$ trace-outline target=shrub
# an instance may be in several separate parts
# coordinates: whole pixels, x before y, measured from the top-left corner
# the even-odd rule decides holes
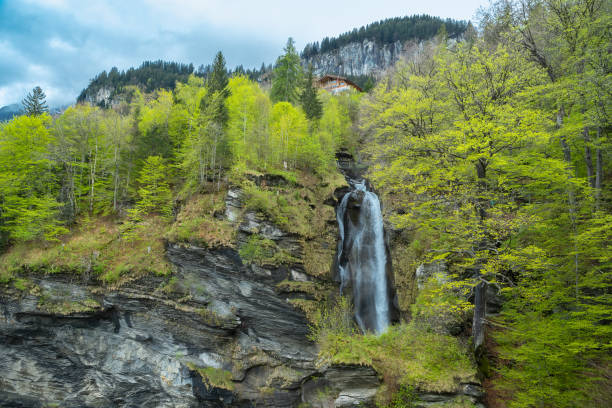
[[[320,343],[324,343],[329,336],[352,336],[358,333],[358,329],[354,321],[352,304],[347,297],[341,296],[336,299],[323,304],[309,316],[311,323],[309,326],[310,332],[308,338],[313,341]]]

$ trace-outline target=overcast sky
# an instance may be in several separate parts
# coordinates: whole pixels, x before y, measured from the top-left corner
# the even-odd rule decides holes
[[[424,13],[437,16],[468,20],[473,18],[478,7],[488,4],[488,0],[367,0],[338,0],[334,1],[312,0],[290,1],[284,0],[34,0],[0,0],[0,107],[12,103],[19,103],[34,86],[40,85],[46,93],[50,105],[72,103],[80,92],[97,73],[115,66],[122,69],[140,65],[141,61],[162,59],[201,65],[210,63],[218,49],[225,54],[229,68],[241,64],[247,67],[259,67],[262,62],[273,63],[280,53],[288,37],[293,36],[300,51],[307,42],[317,41],[384,18]]]

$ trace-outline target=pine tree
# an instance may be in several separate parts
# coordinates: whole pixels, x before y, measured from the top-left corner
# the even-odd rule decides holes
[[[321,118],[322,114],[322,104],[318,98],[317,91],[313,84],[314,80],[313,69],[311,63],[308,68],[307,74],[304,80],[304,87],[300,97],[302,106],[306,115],[308,119],[313,120],[317,120]]]
[[[228,113],[225,104],[225,99],[229,96],[228,81],[228,72],[226,66],[225,59],[221,51],[216,54],[211,73],[208,78],[206,86],[209,92],[209,100],[200,106],[204,109],[210,108],[213,112],[212,115],[214,120],[223,128],[227,122],[228,118]]]
[[[284,101],[292,103],[297,102],[299,98],[298,89],[302,75],[302,68],[300,62],[300,58],[295,48],[293,39],[289,38],[286,46],[284,50],[286,53],[278,58],[274,69],[271,93],[271,99],[275,102],[279,102]]]
[[[226,66],[226,62],[224,56],[220,50],[216,55],[213,64],[212,71],[208,79],[207,83],[207,87],[211,93],[216,92],[227,92],[228,78],[228,74]]]
[[[26,97],[22,102],[26,115],[31,116],[36,116],[48,111],[48,107],[46,103],[46,96],[40,86],[36,86]]]

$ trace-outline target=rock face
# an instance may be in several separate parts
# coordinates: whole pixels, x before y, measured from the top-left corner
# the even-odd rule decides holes
[[[305,65],[312,64],[315,74],[319,75],[328,74],[336,74],[342,76],[379,75],[386,69],[390,67],[398,60],[403,48],[402,42],[397,41],[391,44],[380,45],[373,41],[369,40],[365,40],[362,42],[356,42],[348,44],[336,50],[314,56],[305,60]]]
[[[315,282],[322,278],[308,275],[301,264],[286,266],[267,266],[245,265],[238,252],[230,248],[206,249],[187,245],[168,244],[167,256],[176,269],[173,278],[146,276],[117,288],[103,288],[78,275],[30,275],[34,288],[23,292],[0,286],[0,406],[5,407],[264,407],[297,407],[302,405],[321,408],[362,406],[371,408],[380,385],[379,375],[369,366],[318,365],[316,346],[307,339],[308,323],[303,313],[293,307],[289,300],[298,294],[278,291],[276,286],[280,281]],[[234,221],[240,242],[257,232],[297,258],[303,257],[302,243],[296,236],[285,232],[260,216],[243,208],[241,190],[233,189],[228,192],[224,216]],[[425,395],[425,399],[445,398],[451,400],[456,396]]]
[[[84,101],[92,105],[99,106],[111,106],[113,102],[112,97],[111,99],[113,93],[113,89],[109,87],[103,87],[94,91],[92,90],[85,95]]]
[[[402,57],[408,57],[417,52],[423,48],[423,42],[408,41],[404,43],[399,41],[389,44],[381,45],[371,40],[364,40],[364,41],[350,43],[335,50],[304,59],[303,63],[306,68],[311,63],[316,75],[333,74],[344,76],[352,76],[371,75],[379,79],[387,69],[391,67]]]
[[[307,281],[317,279],[306,274],[301,265],[274,267],[246,266],[236,250],[227,248],[209,249],[169,244],[166,255],[176,267],[175,279],[147,276],[116,289],[102,288],[72,275],[29,276],[37,289],[26,293],[0,289],[0,373],[0,406],[21,407],[42,407],[58,405],[64,407],[295,407],[305,402],[313,406],[352,406],[357,402],[371,405],[379,383],[375,371],[365,367],[316,367],[316,346],[307,339],[308,324],[304,315],[288,302],[293,293],[280,293],[275,286],[282,280]],[[246,240],[251,232],[260,234],[297,257],[302,256],[299,240],[254,213],[242,213],[241,191],[231,189],[227,196],[226,217],[235,220],[240,240]]]

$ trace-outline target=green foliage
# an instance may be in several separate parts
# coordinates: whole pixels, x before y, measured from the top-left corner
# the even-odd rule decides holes
[[[324,38],[320,44],[317,42],[307,44],[302,53],[302,57],[309,58],[321,53],[325,53],[339,48],[352,42],[361,42],[365,40],[371,40],[383,45],[393,43],[397,41],[402,42],[413,39],[423,40],[434,37],[441,27],[445,27],[451,37],[455,38],[462,34],[466,29],[468,23],[464,21],[460,21],[449,19],[444,20],[440,18],[427,15],[415,15],[410,16],[390,18],[372,23],[342,34],[337,37],[328,38]]]
[[[276,291],[282,293],[303,293],[313,298],[318,301],[326,300],[334,290],[329,285],[325,285],[317,282],[307,281],[294,281],[284,280],[276,285]]]
[[[208,89],[210,93],[219,92],[226,92],[228,84],[228,75],[225,63],[225,58],[220,50],[216,55],[214,60],[211,74],[208,77],[206,83]]]
[[[150,92],[160,89],[174,89],[176,82],[185,82],[189,76],[194,73],[194,68],[192,64],[184,64],[173,62],[159,61],[146,61],[136,68],[130,68],[126,71],[120,71],[114,66],[108,73],[104,71],[96,76],[77,98],[77,102],[82,103],[93,96],[101,89],[109,89],[112,91],[111,95],[120,93],[122,89],[131,86],[136,86],[144,91]]]
[[[271,106],[270,100],[258,85],[243,76],[235,76],[229,80],[228,88],[231,93],[227,100],[229,119],[227,132],[234,162],[243,164],[245,167],[257,169],[267,169],[272,166],[278,165],[274,160],[274,154],[271,142],[268,136]]]
[[[322,105],[317,96],[317,90],[314,86],[314,78],[312,65],[309,65],[308,70],[304,79],[304,83],[302,92],[300,96],[300,101],[307,118],[310,120],[317,120],[321,118],[322,112]]]
[[[103,283],[118,286],[140,276],[148,274],[167,275],[171,274],[171,268],[165,257],[165,245],[162,239],[166,223],[156,218],[147,218],[141,221],[138,235],[129,241],[123,240],[119,225],[100,220],[93,222],[83,219],[69,236],[63,238],[62,242],[58,242],[42,247],[36,242],[17,243],[0,256],[0,281],[10,281],[22,272],[45,273],[72,273],[99,280]]]
[[[239,252],[242,259],[248,264],[254,263],[260,266],[271,265],[291,264],[299,261],[286,250],[278,247],[273,241],[262,237],[256,234],[250,236],[248,241],[240,247]]]
[[[414,388],[406,385],[402,385],[397,392],[393,394],[391,400],[388,404],[382,405],[378,404],[379,408],[413,408],[418,400],[417,395]]]
[[[286,231],[308,236],[311,230],[310,225],[310,218],[312,215],[312,210],[305,201],[302,190],[294,190],[293,194],[282,191],[279,189],[270,189],[260,188],[250,182],[246,182],[242,185],[245,196],[245,208],[249,210],[255,211],[265,216],[275,224]]]
[[[456,338],[427,330],[427,328],[412,324],[403,325],[391,327],[381,335],[351,335],[330,333],[322,341],[319,355],[322,363],[327,362],[341,364],[360,364],[373,366],[387,381],[387,385],[393,388],[402,386],[429,392],[453,392],[459,389],[461,382],[475,381],[476,370],[469,356],[469,349]]]
[[[36,86],[26,97],[22,102],[24,109],[24,113],[29,116],[37,116],[49,111],[46,102],[46,96],[40,86]]]
[[[232,380],[232,376],[231,372],[219,368],[211,367],[200,367],[192,363],[188,362],[187,365],[191,371],[197,371],[201,378],[203,383],[210,388],[220,388],[232,391],[234,388],[234,384]]]
[[[223,210],[224,206],[223,198],[226,192],[223,191],[218,194],[207,194],[197,195],[190,197],[178,214],[175,221],[167,232],[165,237],[172,242],[189,242],[207,247],[228,246],[233,246],[234,229],[230,223],[225,220],[221,220],[216,217],[217,213]]]
[[[336,299],[323,303],[312,313],[308,315],[310,322],[309,328],[310,332],[308,336],[309,339],[320,344],[324,344],[330,336],[347,337],[357,335],[359,330],[354,320],[353,313],[353,306],[349,298],[341,296]]]
[[[609,105],[610,76],[604,68],[611,59],[603,44],[609,44],[610,6],[606,1],[553,2],[497,2],[484,14],[482,37],[473,32],[465,43],[451,43],[440,34],[437,47],[425,48],[407,64],[402,63],[363,100],[362,130],[369,135],[367,153],[373,164],[369,169],[374,184],[379,188],[394,226],[410,231],[409,265],[401,272],[408,275],[417,264],[444,260],[450,270],[442,282],[429,282],[419,294],[413,310],[415,321],[438,322],[464,320],[468,312],[465,293],[482,280],[500,290],[505,302],[501,315],[484,323],[494,328],[494,387],[510,400],[502,402],[511,407],[557,407],[610,405],[605,389],[609,388],[609,347],[612,336],[609,327],[611,305],[610,292],[610,204],[606,186],[610,183],[609,116],[600,108]]]
[[[54,163],[50,159],[50,150],[56,141],[47,128],[51,118],[45,113],[33,116],[20,116],[13,119],[0,129],[0,230],[4,235],[3,241],[14,241],[21,242],[41,238],[52,241],[59,235],[67,232],[57,217],[60,205],[55,198],[56,189],[53,171]]]
[[[135,209],[139,212],[145,214],[149,214],[156,213],[166,217],[170,216],[172,211],[172,195],[167,181],[166,168],[163,159],[159,156],[149,156],[146,160],[138,178],[140,188],[138,189],[139,201],[137,201]]]
[[[298,90],[300,86],[303,74],[301,65],[300,58],[296,51],[293,39],[289,38],[284,49],[285,53],[277,59],[273,73],[272,87],[270,93],[272,101],[277,102],[282,102],[297,103],[299,99],[299,95]]]
[[[419,291],[414,304],[412,306],[412,318],[419,324],[423,324],[429,327],[436,332],[457,334],[468,319],[473,308],[473,305],[467,301],[471,287],[470,285],[463,281],[458,282],[449,280],[444,276],[439,274],[430,278]]]

